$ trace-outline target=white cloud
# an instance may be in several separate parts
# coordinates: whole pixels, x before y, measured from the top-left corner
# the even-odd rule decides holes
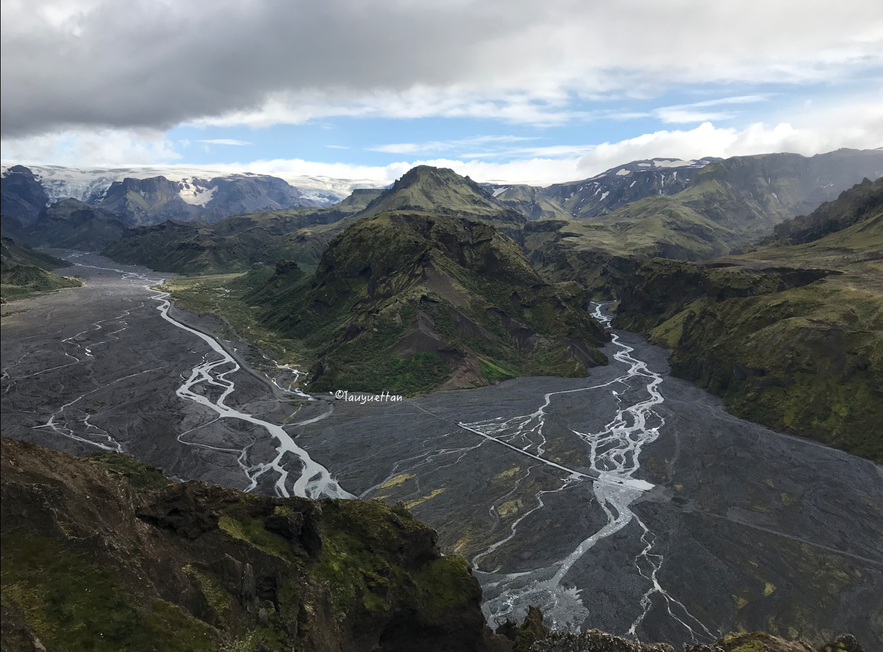
[[[234,139],[220,139],[202,139],[197,141],[204,144],[218,145],[235,146],[244,146],[251,145],[250,142]]]
[[[709,107],[718,107],[726,105],[737,105],[761,102],[767,99],[768,95],[757,95],[751,95],[719,98],[686,104],[661,107],[655,110],[654,114],[664,123],[697,123],[709,121],[718,121],[729,120],[739,115],[738,111],[709,111]]]
[[[164,133],[153,130],[107,130],[93,131],[65,131],[2,141],[2,160],[74,166],[109,166],[146,165],[175,162],[182,156],[174,150],[174,144],[166,140]]]
[[[502,144],[532,140],[537,137],[523,137],[510,135],[496,136],[487,135],[444,141],[430,141],[419,143],[405,143],[389,144],[372,147],[368,151],[396,154],[405,154],[421,152],[434,152],[466,148],[483,147],[491,150],[497,148]],[[495,155],[490,151],[488,155]]]

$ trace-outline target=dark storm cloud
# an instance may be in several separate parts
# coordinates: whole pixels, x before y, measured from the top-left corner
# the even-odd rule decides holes
[[[288,104],[304,101],[337,106],[385,93],[405,93],[427,88],[450,97],[471,96],[478,105],[471,115],[493,114],[497,105],[480,103],[483,96],[509,92],[561,104],[571,92],[593,94],[664,82],[742,79],[822,80],[848,66],[880,65],[880,10],[876,0],[840,4],[835,15],[809,9],[806,2],[761,3],[751,0],[735,3],[622,1],[617,3],[518,0],[444,3],[401,0],[245,0],[233,2],[131,0],[127,2],[8,0],[2,4],[2,134],[17,137],[70,127],[169,127],[185,121],[219,117],[232,112],[259,114],[269,97]],[[757,66],[758,56],[772,62],[770,67]],[[789,23],[793,30],[783,40],[783,28]]]

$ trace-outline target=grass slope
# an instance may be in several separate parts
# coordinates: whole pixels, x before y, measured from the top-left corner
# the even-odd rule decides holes
[[[69,266],[68,262],[44,253],[21,247],[8,238],[3,238],[0,247],[0,297],[4,303],[10,300],[25,298],[34,294],[58,289],[83,286],[79,280],[54,274],[49,271],[56,268]]]

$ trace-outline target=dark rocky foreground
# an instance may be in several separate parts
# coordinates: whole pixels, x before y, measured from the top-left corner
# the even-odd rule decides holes
[[[438,530],[441,550],[465,555],[483,586],[486,616],[494,623],[523,618],[530,604],[544,603],[547,624],[635,635],[639,640],[710,644],[727,631],[763,629],[819,646],[841,631],[851,631],[862,641],[883,641],[883,474],[875,464],[804,440],[784,436],[726,414],[719,400],[667,374],[666,351],[622,332],[619,338],[652,373],[627,376],[629,364],[614,359],[615,345],[606,348],[612,365],[594,369],[589,379],[525,378],[474,391],[441,393],[402,403],[361,405],[327,400],[308,405],[243,369],[229,375],[236,385],[226,404],[281,425],[352,494],[405,502],[415,516]],[[3,319],[2,368],[3,434],[79,453],[121,448],[179,478],[198,478],[241,489],[250,484],[246,470],[275,455],[278,443],[252,424],[219,415],[174,394],[194,367],[213,354],[202,340],[162,320],[144,280],[120,280],[120,273],[79,268],[61,273],[89,275],[86,288],[16,304],[19,313]],[[569,471],[564,471],[482,436],[491,432]],[[629,446],[601,436],[612,422],[634,437]],[[597,469],[639,481],[632,487],[603,481]],[[662,401],[646,406],[655,376]],[[285,460],[294,475],[300,467],[296,459]],[[229,351],[244,354],[243,344],[230,343]],[[94,258],[90,264],[120,267]],[[272,481],[258,488],[273,493]]]

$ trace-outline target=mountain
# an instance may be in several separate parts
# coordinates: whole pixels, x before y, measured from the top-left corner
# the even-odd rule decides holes
[[[60,166],[31,165],[24,169],[29,169],[48,197],[46,204],[72,198],[91,204],[99,202],[112,184],[127,179],[144,179],[162,177],[174,182],[181,182],[182,196],[197,196],[211,190],[213,181],[237,177],[246,177],[282,181],[279,177],[249,173],[238,174],[203,168],[195,168],[176,166],[113,168],[79,168]],[[368,180],[336,179],[318,176],[285,176],[284,181],[299,194],[299,205],[319,207],[332,205],[346,198],[356,188],[378,188],[378,183]],[[4,177],[12,168],[4,165],[1,170]]]
[[[756,156],[735,157],[711,163],[696,174],[687,188],[675,198],[685,206],[738,233],[743,234],[748,242],[770,232],[775,225],[796,215],[814,210],[823,202],[834,199],[842,192],[865,178],[875,179],[883,175],[883,150],[856,150],[843,149],[806,158],[796,154],[772,154]]]
[[[69,266],[68,262],[41,252],[34,251],[20,246],[10,239],[4,237],[0,246],[0,295],[4,303],[9,300],[23,298],[35,293],[58,289],[83,286],[79,280],[54,274],[49,270]]]
[[[155,224],[169,219],[183,221],[199,220],[213,222],[228,216],[245,212],[284,209],[300,206],[301,194],[281,179],[258,175],[232,175],[205,180],[197,178],[171,181],[162,176],[144,179],[129,178],[113,182],[96,205],[123,216],[132,225]]]
[[[485,223],[442,215],[399,211],[360,220],[332,240],[312,277],[291,266],[280,266],[266,285],[245,299],[261,310],[265,325],[298,342],[314,363],[311,390],[339,389],[377,391],[377,387],[407,395],[439,388],[479,386],[517,375],[586,376],[588,368],[607,361],[597,349],[609,336],[586,312],[584,294],[576,284],[547,285],[526,261],[517,243]]]
[[[883,150],[840,150],[808,158],[794,154],[774,154],[717,160],[694,172],[690,181],[682,191],[670,196],[652,196],[629,203],[607,214],[584,219],[529,223],[525,228],[524,242],[529,258],[551,280],[578,280],[597,296],[614,296],[634,266],[634,258],[664,257],[685,260],[703,260],[748,247],[770,234],[774,226],[808,208],[813,209],[827,199],[832,199],[863,178],[877,178],[883,174]]]
[[[422,165],[411,169],[395,182],[392,187],[384,191],[361,212],[358,217],[371,217],[392,211],[417,211],[454,216],[483,221],[508,231],[517,231],[528,219],[494,198],[492,194],[468,177],[462,177],[450,169]]]
[[[117,240],[128,231],[127,224],[115,213],[96,206],[91,206],[75,199],[67,199],[44,208],[37,219],[26,229],[30,241],[43,246],[74,249],[85,251],[99,251],[112,242]]]
[[[273,498],[195,482],[174,483],[129,456],[105,452],[85,459],[15,440],[2,438],[2,472],[3,650],[187,651],[244,650],[393,651],[492,650],[493,640],[480,609],[481,590],[463,558],[439,554],[435,531],[417,522],[405,508],[389,507],[378,501]]]
[[[125,453],[99,453],[83,458],[3,437],[0,471],[3,601],[0,623],[4,651],[131,652],[280,652],[287,650],[369,652],[444,652],[675,652],[667,643],[641,643],[592,629],[581,633],[548,630],[538,609],[532,607],[523,624],[508,621],[492,635],[480,610],[481,590],[464,558],[439,554],[435,531],[415,520],[406,507],[390,507],[379,501],[280,498],[250,494],[197,481],[173,482]],[[712,645],[689,646],[691,652],[814,652],[808,645],[757,632],[724,635]],[[818,652],[864,652],[857,639],[847,634],[820,648]]]
[[[572,217],[561,204],[546,195],[547,189],[521,184],[502,186],[491,184],[481,184],[486,190],[492,194],[493,198],[510,208],[533,220],[563,218]]]
[[[879,204],[883,178],[877,179],[874,183],[865,177],[862,183],[841,194],[838,200],[824,203],[810,215],[796,217],[777,225],[774,229],[773,235],[767,240],[781,244],[799,244],[813,241],[840,230],[847,228],[869,216]]]
[[[651,260],[637,263],[621,290],[615,325],[648,334],[653,342],[671,348],[672,373],[692,380],[722,397],[733,414],[785,431],[809,437],[878,462],[883,461],[883,441],[879,426],[883,417],[883,279],[883,181],[861,183],[806,217],[788,222],[784,232],[806,234],[806,224],[819,235],[838,227],[843,227],[803,244],[766,247],[750,253],[698,264],[678,261]]]
[[[688,160],[659,158],[634,161],[608,170],[591,178],[580,181],[551,185],[543,190],[544,198],[557,202],[569,216],[577,218],[589,218],[609,213],[624,205],[647,197],[676,194],[685,188],[696,173],[717,158],[707,157],[696,160]]]
[[[22,226],[27,226],[37,218],[40,212],[49,202],[49,198],[39,180],[28,168],[18,165],[4,170],[0,179],[0,212],[4,219],[11,218],[16,220]]]
[[[314,269],[324,249],[339,230],[332,225],[363,210],[381,191],[372,189],[354,190],[352,195],[341,203],[325,208],[298,208],[281,211],[262,211],[233,216],[210,225],[200,222],[169,222],[132,229],[104,249],[104,254],[119,262],[146,265],[158,271],[184,273],[214,273],[244,271],[256,264],[272,264],[281,259],[291,260]]]
[[[210,226],[200,224],[191,227],[158,225],[134,230],[104,252],[118,262],[147,265],[160,271],[199,272],[242,271],[257,263],[273,264],[277,259],[289,259],[309,269],[315,268],[326,246],[336,235],[360,220],[391,211],[405,210],[455,216],[492,225],[508,235],[520,239],[526,218],[498,201],[478,184],[447,169],[418,166],[407,173],[387,190],[355,190],[349,198],[335,206],[317,209],[300,208],[282,212],[259,212],[228,218]]]

